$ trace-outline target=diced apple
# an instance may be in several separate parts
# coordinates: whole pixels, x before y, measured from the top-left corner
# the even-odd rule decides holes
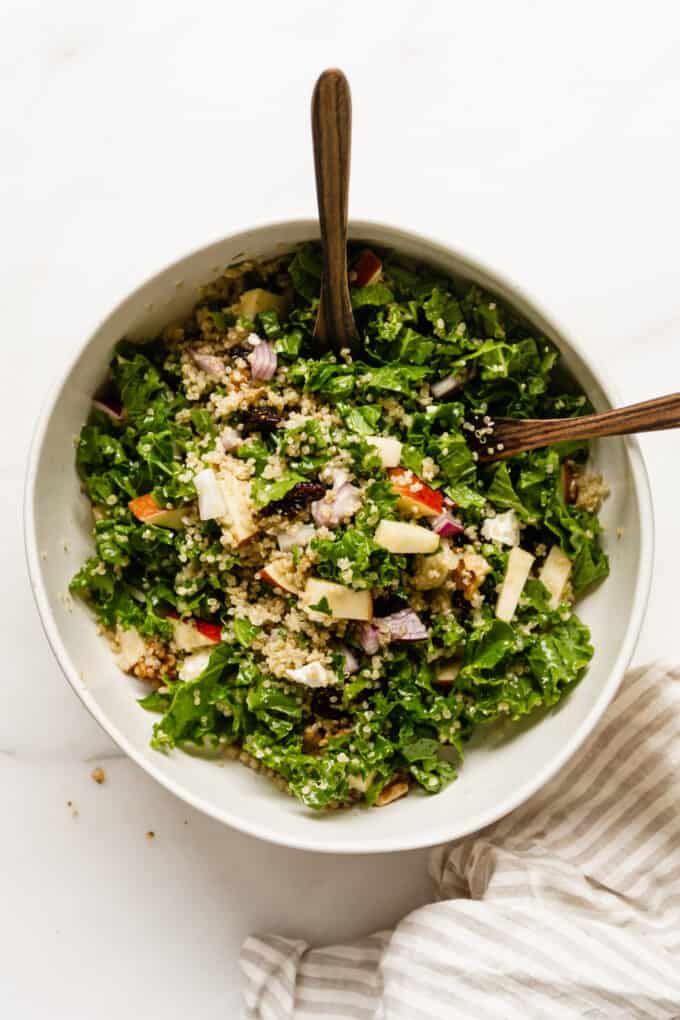
[[[243,292],[238,303],[238,311],[246,318],[253,321],[256,315],[271,310],[275,311],[280,320],[284,317],[287,307],[287,302],[285,297],[260,288],[255,288],[250,290]]]
[[[219,625],[192,619],[178,619],[173,619],[173,641],[179,650],[185,652],[191,652],[219,642],[221,638]]]
[[[182,519],[186,511],[181,508],[162,508],[156,501],[153,495],[150,493],[131,500],[127,505],[135,517],[144,523],[172,529],[180,529],[184,526]]]
[[[194,484],[198,494],[199,516],[202,521],[223,517],[227,510],[224,492],[212,468],[206,468],[194,476]]]
[[[422,591],[431,590],[441,588],[451,573],[457,566],[460,560],[460,554],[455,552],[446,542],[442,542],[440,548],[434,554],[420,557],[417,563],[413,579],[415,588]]]
[[[440,540],[438,535],[430,529],[411,523],[401,521],[381,520],[373,538],[377,544],[390,552],[398,554],[424,554],[433,553],[437,550]]]
[[[349,787],[359,793],[365,794],[371,785],[375,777],[375,771],[369,771],[365,777],[357,775],[348,775],[348,783]]]
[[[552,545],[547,557],[538,574],[539,579],[548,590],[551,596],[549,603],[551,609],[556,609],[559,605],[572,568],[572,562],[559,545]]]
[[[320,662],[315,661],[298,668],[286,670],[286,675],[295,682],[311,688],[319,688],[328,686],[338,682],[334,674],[330,673]]]
[[[429,487],[410,470],[399,468],[389,470],[391,485],[399,496],[399,508],[405,513],[411,516],[437,516],[443,512],[443,497],[442,493]]]
[[[358,288],[363,287],[377,282],[380,279],[382,271],[382,263],[375,253],[369,249],[365,249],[360,255],[358,259],[350,273],[350,286]]]
[[[179,676],[182,681],[189,682],[198,678],[208,665],[212,651],[210,648],[204,648],[185,657],[179,671]]]
[[[256,534],[258,529],[252,514],[250,496],[250,482],[237,478],[227,469],[223,469],[219,479],[224,497],[226,508],[225,515],[219,519],[221,524],[230,534],[236,546],[242,545],[251,539]]]
[[[519,544],[519,522],[515,511],[511,509],[506,512],[484,520],[481,531],[482,536],[488,541],[493,541],[510,546],[515,546]]]
[[[436,668],[435,673],[436,678],[435,683],[442,686],[452,686],[455,682],[461,667],[461,662],[457,660],[451,660],[441,664]]]
[[[212,643],[219,643],[221,640],[221,625],[216,623],[200,620],[195,620],[194,622],[197,629],[204,637]]]
[[[397,468],[400,462],[403,444],[397,438],[386,436],[376,436],[370,435],[365,437],[367,443],[376,449],[384,468]]]
[[[512,620],[534,560],[534,556],[516,545],[509,553],[505,577],[498,597],[495,616],[499,619],[508,623]]]
[[[291,579],[290,574],[283,561],[275,561],[262,568],[258,573],[259,579],[272,586],[280,588],[287,593],[296,595],[299,594],[299,590]]]
[[[146,651],[146,644],[136,628],[123,629],[119,624],[116,629],[116,642],[118,649],[114,657],[116,663],[123,672],[128,672],[142,657]]]
[[[313,524],[304,524],[298,523],[287,528],[276,536],[279,549],[284,552],[290,552],[295,545],[302,549],[307,546],[316,533],[316,530]]]
[[[342,619],[366,621],[371,620],[373,613],[372,597],[369,591],[358,591],[336,583],[317,578],[309,578],[302,599],[304,608],[309,610],[325,600],[328,605],[332,619]]]

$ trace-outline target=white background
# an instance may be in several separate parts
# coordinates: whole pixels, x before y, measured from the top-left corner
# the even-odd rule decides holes
[[[26,580],[21,545],[21,485],[32,424],[50,383],[99,317],[140,280],[192,247],[256,221],[315,213],[308,110],[314,78],[325,65],[340,65],[349,75],[355,104],[351,212],[429,233],[480,257],[519,282],[588,347],[626,402],[680,389],[680,15],[676,4],[652,2],[407,2],[403,0],[176,3],[4,0],[0,6],[0,268],[2,272],[2,518],[5,540],[0,731],[0,1013],[6,1020],[239,1016],[238,946],[248,932],[267,929],[324,943],[386,926],[429,896],[425,851],[374,858],[332,858],[274,848],[233,832],[183,806],[125,759],[93,722],[62,679],[42,636]],[[677,533],[680,440],[672,433],[642,439],[656,504],[658,548],[652,599],[635,661],[680,659]],[[109,778],[100,788],[88,776],[101,763]]]

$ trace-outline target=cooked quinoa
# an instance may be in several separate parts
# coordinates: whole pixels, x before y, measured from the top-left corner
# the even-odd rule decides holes
[[[494,416],[555,417],[587,413],[588,401],[555,370],[559,354],[544,337],[489,295],[389,254],[357,248],[351,252],[350,290],[364,350],[320,355],[313,335],[320,275],[319,250],[307,244],[283,258],[234,266],[204,289],[193,313],[144,345],[121,340],[77,446],[77,467],[93,511],[95,552],[74,578],[70,590],[90,603],[122,669],[149,685],[139,705],[159,715],[151,741],[157,750],[207,750],[256,768],[312,808],[336,807],[355,801],[384,806],[415,789],[436,794],[456,777],[466,740],[477,726],[502,718],[514,720],[556,702],[582,678],[592,654],[588,630],[573,611],[574,599],[609,572],[596,515],[607,486],[587,469],[587,443],[553,446],[486,467],[478,463],[471,442],[492,441]]]

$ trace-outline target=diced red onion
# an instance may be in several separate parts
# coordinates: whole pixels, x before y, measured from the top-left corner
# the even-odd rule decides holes
[[[275,373],[277,368],[277,356],[272,344],[267,342],[260,342],[248,356],[248,360],[251,366],[251,374],[253,379],[267,381],[271,379]]]
[[[338,490],[342,486],[349,480],[349,474],[344,468],[329,468],[326,472],[334,490]]]
[[[333,528],[343,520],[353,515],[361,507],[361,495],[360,490],[349,482],[343,482],[339,488],[333,490],[321,499],[312,503],[310,509],[316,524],[321,527]]]
[[[222,432],[220,436],[221,443],[225,452],[230,452],[240,446],[244,441],[242,435],[235,429],[231,427],[226,427]]]
[[[295,546],[302,547],[306,546],[314,535],[316,530],[312,524],[301,525],[303,524],[286,529],[277,535],[277,542],[280,550],[286,552],[290,551]]]
[[[223,375],[225,366],[223,360],[213,355],[191,350],[190,354],[196,366],[207,374],[213,377],[218,378]]]
[[[428,638],[429,632],[417,614],[412,609],[408,608],[378,619],[376,623],[387,626],[391,641],[408,641],[423,640]]]
[[[358,624],[356,631],[357,639],[362,648],[367,654],[372,655],[376,654],[380,648],[379,631],[378,627],[369,622]]]
[[[449,512],[445,511],[429,521],[431,527],[435,533],[443,537],[448,537],[464,533],[464,527],[462,523],[454,518]]]
[[[445,377],[431,385],[430,389],[433,396],[438,399],[451,393],[460,388],[467,382],[473,378],[477,369],[473,366],[471,367],[462,369],[458,372]]]
[[[438,399],[449,394],[459,388],[460,384],[459,378],[456,374],[447,376],[431,385],[431,392],[434,397]]]
[[[338,644],[337,651],[344,657],[344,671],[346,675],[351,675],[359,670],[359,661],[349,647],[343,643],[344,644]]]
[[[107,399],[93,399],[92,403],[94,407],[108,416],[114,422],[119,423],[123,420],[125,413],[124,409],[121,404],[113,400]]]
[[[458,504],[448,496],[444,495],[443,500],[444,505],[450,508],[455,508]]]

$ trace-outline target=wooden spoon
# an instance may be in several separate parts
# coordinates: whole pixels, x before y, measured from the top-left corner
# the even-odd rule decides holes
[[[680,392],[617,409],[576,418],[554,419],[517,419],[501,418],[486,420],[478,418],[475,422],[475,431],[470,433],[470,445],[477,454],[480,463],[489,463],[506,459],[516,454],[567,440],[582,439],[655,431],[680,427]]]
[[[349,348],[353,352],[360,348],[360,340],[352,311],[348,281],[347,256],[347,230],[351,135],[351,97],[348,81],[339,69],[328,69],[322,73],[316,84],[312,99],[312,125],[317,197],[323,258],[323,270],[319,308],[314,332],[322,350]]]

